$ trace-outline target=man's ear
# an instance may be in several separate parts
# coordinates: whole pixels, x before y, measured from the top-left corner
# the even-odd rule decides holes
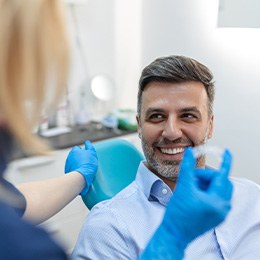
[[[214,114],[212,114],[209,121],[209,126],[208,135],[208,139],[211,139],[213,135],[214,129]]]
[[[136,118],[138,130],[138,135],[140,139],[141,137],[141,125],[140,127],[141,121],[140,123],[140,118],[137,114],[136,117]]]

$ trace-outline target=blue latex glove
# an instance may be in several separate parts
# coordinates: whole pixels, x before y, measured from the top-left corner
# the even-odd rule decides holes
[[[219,170],[207,169],[195,169],[195,160],[189,147],[185,152],[180,169],[179,176],[174,193],[167,207],[162,223],[153,236],[140,259],[144,260],[157,259],[161,259],[165,260],[170,259],[183,259],[185,249],[191,241],[200,235],[220,224],[226,217],[231,207],[231,200],[233,188],[232,184],[228,178],[231,167],[232,158],[230,152],[226,149],[222,164]]]
[[[85,143],[85,149],[82,149],[82,148],[78,146],[74,146],[69,153],[66,160],[65,167],[65,173],[76,171],[83,175],[83,176],[85,180],[86,184],[84,188],[81,192],[80,195],[85,196],[88,191],[91,184],[95,175],[96,175],[98,163],[97,155],[94,147],[88,139]]]

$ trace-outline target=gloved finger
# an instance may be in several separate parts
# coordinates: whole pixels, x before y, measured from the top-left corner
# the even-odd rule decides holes
[[[217,193],[224,198],[230,198],[232,194],[232,184],[228,178],[231,169],[232,159],[231,153],[227,150],[226,150],[223,157],[223,161],[220,169],[218,174],[216,176],[212,182],[211,187],[212,190],[210,191]]]
[[[210,188],[208,189],[208,193],[214,194],[222,198],[222,199],[229,200],[231,199],[233,191],[233,185],[231,181],[227,178],[221,178],[220,175],[214,179],[210,185]]]
[[[213,169],[195,169],[195,174],[197,186],[200,189],[204,191],[208,189],[212,180],[215,178],[216,174],[219,174],[217,170]]]
[[[85,143],[85,150],[91,150],[96,152],[96,151],[92,143],[88,140],[86,140]]]
[[[226,190],[224,198],[229,199],[231,199],[233,192],[233,185],[231,181],[229,179],[228,182],[226,184]]]
[[[230,172],[232,164],[232,156],[229,150],[227,149],[226,149],[223,156],[223,160],[221,166],[221,168],[220,169],[223,175],[228,176]]]
[[[191,183],[195,180],[194,179],[195,159],[192,152],[191,148],[186,148],[188,149],[185,149],[182,162],[180,168],[179,173],[178,182],[182,183],[183,182],[187,183]]]
[[[83,149],[79,146],[75,146],[73,147],[72,147],[71,151],[74,151],[81,150]]]
[[[218,172],[218,170],[214,169],[206,169],[202,168],[199,168],[195,169],[195,176],[200,179],[210,181]]]
[[[224,185],[222,184],[227,182],[225,181],[228,180],[229,173],[230,173],[232,162],[232,157],[230,152],[228,151],[230,150],[225,150],[223,157],[223,159],[219,172],[218,176],[216,177],[215,184],[216,185],[220,186],[220,187]]]
[[[67,159],[66,161],[64,171],[66,173],[71,172],[71,166],[67,163]]]
[[[220,179],[224,179],[225,187],[222,188],[222,197],[226,199],[231,199],[233,190],[233,185],[229,179],[228,178],[229,175],[231,171],[232,163],[232,156],[229,150],[226,150],[223,156],[223,161],[221,167],[221,174],[219,178]]]
[[[219,174],[219,171],[222,171],[222,176],[223,174],[225,178],[229,174],[231,167],[232,156],[228,150],[227,150],[224,152],[223,159],[220,169],[206,168],[207,169],[201,168],[197,168],[195,171],[195,176],[200,179],[207,180],[209,181],[217,175],[215,174]]]

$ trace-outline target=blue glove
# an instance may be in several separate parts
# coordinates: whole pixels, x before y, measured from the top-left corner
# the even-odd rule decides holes
[[[220,224],[225,218],[231,207],[231,200],[233,188],[232,184],[228,178],[231,167],[232,158],[230,152],[226,149],[222,164],[219,170],[207,169],[195,169],[196,163],[190,148],[185,151],[180,169],[179,176],[174,192],[166,210],[162,223],[153,236],[140,259],[146,260],[147,259],[175,259],[183,259],[185,249],[191,241],[200,235]]]
[[[82,149],[82,148],[78,146],[74,146],[69,153],[66,160],[65,167],[65,173],[76,171],[83,175],[83,176],[85,180],[86,184],[84,188],[81,192],[80,195],[85,196],[87,193],[95,175],[96,175],[98,163],[97,155],[94,147],[88,139],[85,143],[85,149]]]

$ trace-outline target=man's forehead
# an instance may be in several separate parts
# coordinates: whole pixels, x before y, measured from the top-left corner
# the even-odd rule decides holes
[[[203,84],[200,82],[191,81],[191,82],[172,83],[164,82],[150,82],[146,87],[143,92],[142,99],[142,101],[151,102],[153,103],[153,101],[158,102],[166,102],[170,100],[174,101],[175,99],[180,102],[182,101],[177,99],[188,99],[199,102],[208,102],[208,98],[206,90]]]
[[[163,110],[175,110],[175,112],[195,111],[199,111],[204,114],[203,110],[208,110],[209,102],[205,87],[201,82],[193,81],[189,81],[185,82],[176,83],[162,82],[150,82],[146,87],[143,93],[141,112],[147,114],[152,110],[156,111]]]
[[[206,93],[205,86],[199,81],[185,81],[177,82],[159,81],[151,81],[144,87],[143,92],[144,93],[150,91],[152,90],[150,89],[157,89],[157,88],[161,89],[174,88],[178,89],[183,88],[188,92],[192,90],[194,88],[204,90]]]

